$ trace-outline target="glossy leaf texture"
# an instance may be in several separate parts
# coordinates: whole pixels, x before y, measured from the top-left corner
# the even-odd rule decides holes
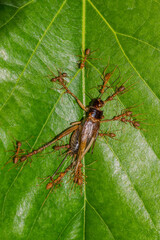
[[[4,240],[15,239],[73,239],[142,240],[158,240],[160,236],[160,150],[159,146],[160,138],[160,83],[159,79],[160,61],[160,1],[129,1],[81,0],[75,1],[71,0],[11,1],[0,1],[0,112],[0,144],[1,148],[0,175],[1,189],[0,196],[0,238]],[[125,86],[133,85],[127,93],[106,104],[104,108],[105,118],[110,118],[131,106],[133,111],[141,121],[141,129],[137,130],[127,124],[113,122],[112,124],[105,123],[101,124],[101,131],[108,131],[116,133],[116,139],[98,138],[93,153],[87,153],[84,160],[86,182],[81,190],[72,186],[69,173],[60,187],[52,192],[48,192],[45,188],[45,183],[40,185],[42,178],[52,174],[64,157],[50,148],[42,154],[32,157],[32,164],[22,164],[10,170],[14,164],[10,162],[3,168],[4,164],[8,161],[13,153],[8,150],[14,150],[14,143],[18,140],[22,142],[22,148],[26,151],[37,148],[53,138],[69,126],[71,122],[80,121],[84,114],[74,99],[66,94],[54,83],[50,82],[50,68],[57,75],[57,68],[69,75],[67,79],[70,90],[87,106],[90,101],[88,94],[95,98],[98,94],[97,86],[102,84],[101,74],[108,63],[111,70],[118,66],[115,75],[119,72],[120,76],[119,80],[123,82],[129,79]],[[83,70],[79,70],[77,62],[84,48],[90,48],[94,52]],[[66,138],[58,144],[67,143],[70,138]],[[109,88],[104,97],[113,90]],[[63,169],[69,164],[69,160],[64,164]]]

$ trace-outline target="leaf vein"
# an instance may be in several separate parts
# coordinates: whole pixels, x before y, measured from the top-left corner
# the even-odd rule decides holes
[[[4,208],[6,200],[7,197],[10,190],[14,184],[18,177],[24,166],[24,163],[22,166],[15,177],[7,191],[4,197],[4,200],[2,206],[2,222],[4,218]]]
[[[38,211],[38,212],[34,220],[30,230],[26,239],[29,239],[29,237],[35,225],[35,223],[36,223],[40,213],[45,203],[52,191],[52,189],[51,189],[44,200],[39,210]]]
[[[117,32],[115,32],[115,31],[104,17],[96,7],[90,0],[88,0],[88,1],[97,13],[102,19],[110,29],[114,35],[118,45],[122,52],[124,56],[127,60],[131,66],[137,74],[147,87],[157,99],[160,103],[160,100],[153,90],[151,88],[146,82],[138,71],[130,60],[126,53],[125,52],[117,36]]]
[[[153,0],[155,3],[160,4],[160,2],[156,0]]]
[[[59,240],[61,236],[65,230],[70,224],[75,217],[84,209],[84,205],[77,213],[73,215],[73,216],[64,227],[60,234],[59,235],[57,239],[58,240]]]
[[[0,109],[0,111],[2,110],[9,100],[13,94],[22,76],[29,64],[37,49],[45,36],[55,20],[61,11],[63,7],[67,1],[68,0],[64,0],[62,4],[57,12],[53,18],[50,23],[47,27],[43,34],[39,40],[29,59],[26,64],[18,79],[17,80],[15,85],[10,94]]]
[[[125,173],[131,185],[135,191],[140,201],[144,207],[145,210],[148,215],[148,217],[149,217],[152,224],[157,233],[158,233],[158,230],[155,225],[154,221],[151,216],[148,210],[145,205],[145,204],[143,200],[140,196],[138,191],[132,182],[129,175],[124,167],[121,162],[119,158],[116,154],[112,147],[111,146],[106,140],[104,137],[104,140],[109,147],[111,151],[112,151],[116,158],[119,162],[121,166],[121,167]]]
[[[88,205],[90,206],[93,211],[94,211],[101,221],[106,228],[107,232],[109,231],[109,232],[113,239],[115,239],[115,238],[112,233],[110,229],[107,224],[102,217],[95,208],[95,206],[94,208],[88,200],[87,201]]]
[[[41,134],[49,119],[49,118],[53,112],[56,106],[65,92],[65,89],[61,94],[57,101],[54,105],[52,109],[47,118],[47,119],[41,129],[40,132],[37,137],[31,149],[34,147],[37,142],[39,137],[40,137]],[[5,195],[2,207],[2,218],[3,220],[4,212],[4,207],[7,196],[11,188],[17,179],[24,166],[24,164],[17,174],[8,190]],[[80,71],[80,68],[71,80],[68,85],[68,87],[71,83],[73,81]],[[25,165],[25,162],[24,163]]]
[[[17,15],[19,11],[23,9],[25,7],[29,5],[36,0],[32,0],[30,1],[18,8],[16,12],[3,24],[0,26],[0,29],[4,27],[6,25]],[[12,7],[13,7],[13,6],[12,5]]]
[[[116,32],[117,35],[120,35],[125,37],[130,38],[139,42],[143,43],[156,50],[159,52],[160,52],[160,49],[157,48],[145,41],[132,36],[127,34],[119,33],[121,32]]]

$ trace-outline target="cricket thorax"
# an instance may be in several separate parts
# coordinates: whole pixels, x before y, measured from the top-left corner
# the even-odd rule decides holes
[[[99,120],[103,118],[103,111],[97,109],[93,107],[90,107],[89,110],[89,116],[91,116],[96,119]]]

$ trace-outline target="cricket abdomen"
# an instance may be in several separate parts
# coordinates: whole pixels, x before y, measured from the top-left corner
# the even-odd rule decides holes
[[[82,146],[84,146],[83,152],[85,149],[88,145],[93,137],[96,139],[97,135],[98,137],[99,126],[100,128],[100,123],[99,121],[95,121],[95,123],[89,116],[83,123],[79,125],[78,129],[75,130],[72,135],[70,140],[70,144],[72,152],[73,153],[78,153],[79,149],[79,148],[83,148]]]
[[[77,153],[79,148],[80,135],[82,127],[82,125],[79,125],[78,129],[75,130],[72,135],[70,140],[70,144],[72,152],[73,153]]]

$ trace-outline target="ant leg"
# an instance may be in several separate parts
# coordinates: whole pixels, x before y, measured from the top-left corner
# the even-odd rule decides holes
[[[99,133],[98,136],[102,137],[107,136],[111,138],[117,137],[116,136],[116,134],[109,132],[107,133]]]
[[[104,105],[105,104],[108,102],[113,100],[117,95],[121,95],[127,92],[128,90],[133,84],[127,88],[123,85],[131,78],[128,79],[118,87],[117,87],[115,92],[104,101]]]
[[[115,116],[111,119],[106,119],[100,121],[102,122],[107,122],[120,120],[126,116],[130,116],[131,118],[132,112],[130,111],[125,111],[125,112],[119,115]]]
[[[100,122],[105,122],[116,121],[120,121],[126,124],[127,122],[131,124],[131,126],[136,127],[134,128],[139,129],[140,125],[139,122],[134,119],[132,120],[131,118],[133,118],[132,113],[132,111],[125,111],[125,112],[117,116],[115,116],[111,119],[100,120],[102,121]],[[128,117],[131,119],[129,119],[125,118]]]
[[[22,143],[18,141],[16,141],[16,146],[13,142],[13,144],[15,148],[15,150],[13,150],[14,154],[14,156],[13,154],[7,162],[6,162],[2,168],[2,169],[9,163],[13,161],[14,164],[17,164],[19,159],[20,159],[20,156],[19,155],[23,152],[24,152],[21,148]]]

